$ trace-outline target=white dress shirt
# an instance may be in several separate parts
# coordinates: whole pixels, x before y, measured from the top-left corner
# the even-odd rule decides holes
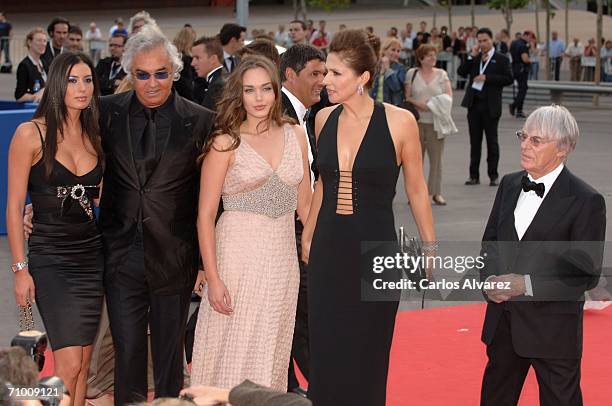
[[[531,175],[528,175],[529,180],[538,183],[543,183],[545,188],[543,197],[541,198],[532,190],[527,192],[521,190],[514,212],[514,224],[519,240],[521,240],[532,222],[542,203],[545,198],[564,167],[563,162],[552,171],[536,180],[533,179]],[[533,296],[533,291],[529,274],[525,276],[526,296]]]
[[[308,158],[310,173],[311,187],[314,191],[314,174],[311,167],[314,159],[313,154],[308,135],[308,133],[304,119],[305,114],[306,116],[307,109],[297,97],[284,87],[282,87],[282,91],[289,99],[297,115],[299,122],[300,126],[304,129],[306,136],[306,140],[308,152]]]
[[[234,60],[232,57],[232,55],[228,53],[224,50],[223,53],[223,57],[225,62],[225,66],[230,67],[228,70],[229,74],[235,67],[234,65],[233,67]]]

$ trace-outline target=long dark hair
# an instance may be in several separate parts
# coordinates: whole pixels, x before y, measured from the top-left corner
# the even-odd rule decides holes
[[[88,138],[98,158],[102,161],[103,155],[100,137],[99,122],[99,85],[93,63],[87,55],[80,53],[65,52],[55,57],[51,65],[43,96],[33,118],[44,118],[46,127],[45,141],[42,148],[43,161],[47,178],[51,175],[55,158],[57,152],[58,134],[63,138],[64,134],[64,126],[68,116],[68,110],[65,104],[65,98],[68,81],[68,77],[73,66],[80,63],[84,63],[89,66],[93,80],[94,90],[90,105],[80,112],[80,121],[83,134]]]

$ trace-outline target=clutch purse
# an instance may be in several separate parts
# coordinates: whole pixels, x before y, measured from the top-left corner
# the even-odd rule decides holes
[[[398,234],[399,238],[399,244],[400,252],[410,257],[420,258],[424,258],[422,245],[420,240],[416,237],[408,237],[405,232],[403,225],[399,230]],[[417,259],[415,268],[405,270],[407,276],[409,280],[415,282],[417,291],[421,291],[420,283],[423,279],[427,279],[423,260]]]

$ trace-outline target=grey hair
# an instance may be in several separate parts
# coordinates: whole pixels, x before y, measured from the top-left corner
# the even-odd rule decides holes
[[[543,106],[538,108],[530,114],[525,123],[524,127],[528,133],[532,131],[545,138],[550,138],[555,140],[559,150],[566,151],[568,154],[575,149],[579,135],[579,130],[578,125],[575,119],[568,109],[562,106],[554,104],[550,106]]]
[[[132,30],[133,32],[133,26],[135,22],[140,21],[144,21],[145,25],[153,25],[157,26],[156,20],[152,18],[150,14],[147,12],[143,10],[135,14],[130,18],[128,26],[131,34]]]
[[[174,46],[156,25],[145,25],[142,30],[130,37],[127,41],[121,63],[125,72],[127,73],[127,77],[131,79],[132,65],[133,59],[136,54],[154,49],[160,47],[164,47],[172,64],[174,75],[173,81],[178,80],[183,67],[183,63],[180,55],[175,45]]]

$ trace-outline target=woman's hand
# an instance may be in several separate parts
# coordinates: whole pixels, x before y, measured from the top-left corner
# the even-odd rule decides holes
[[[208,297],[209,303],[214,310],[222,314],[226,315],[230,315],[233,311],[232,307],[231,298],[228,290],[223,282],[219,277],[216,277],[211,280],[207,280],[208,286]]]
[[[18,306],[26,306],[29,300],[29,304],[35,303],[35,288],[33,280],[27,268],[15,272],[14,278],[14,288],[15,298]]]
[[[43,88],[33,95],[33,102],[35,103],[39,103],[41,100],[43,96],[44,92],[44,88]]]
[[[24,237],[27,241],[28,240],[31,233],[32,233],[33,227],[33,221],[32,223],[33,215],[33,209],[32,204],[29,204],[25,206],[25,207],[23,219],[24,229]]]
[[[427,111],[429,111],[429,107],[428,107],[426,102],[419,101],[415,101],[414,103],[418,110],[426,112]]]

